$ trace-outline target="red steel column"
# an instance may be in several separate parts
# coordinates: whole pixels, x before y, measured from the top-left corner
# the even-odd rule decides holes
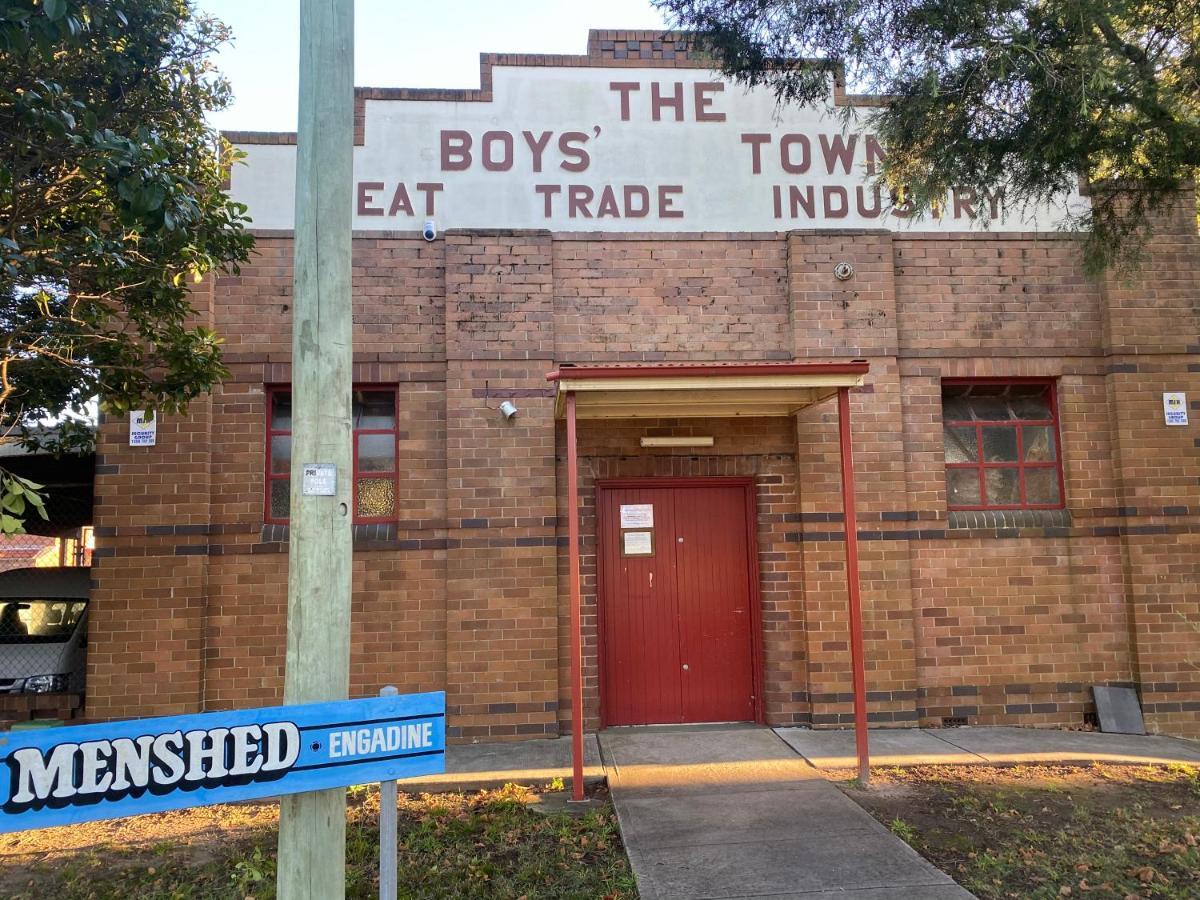
[[[869,783],[869,760],[863,639],[853,461],[852,450],[849,387],[840,387],[838,391],[838,412],[845,537],[851,656],[853,683],[856,748],[860,783]]]
[[[580,539],[579,531],[578,464],[576,426],[576,397],[572,391],[566,394],[568,509],[569,570],[571,615],[571,673],[572,755],[573,767],[572,788],[574,801],[584,800],[583,767],[584,748],[583,739],[582,640]]]

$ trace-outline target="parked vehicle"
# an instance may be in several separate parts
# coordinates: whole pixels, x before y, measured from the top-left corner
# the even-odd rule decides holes
[[[86,567],[71,568],[23,568],[0,573],[0,693],[83,693],[86,659],[90,569]]]

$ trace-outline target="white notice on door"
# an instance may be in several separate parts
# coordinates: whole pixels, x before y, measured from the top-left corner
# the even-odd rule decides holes
[[[647,556],[653,554],[652,531],[625,531],[623,535],[623,551],[625,556]]]
[[[621,529],[632,528],[653,528],[653,504],[621,504],[620,509],[620,525]]]

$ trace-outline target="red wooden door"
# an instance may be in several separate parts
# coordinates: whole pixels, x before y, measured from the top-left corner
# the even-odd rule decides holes
[[[715,481],[683,485],[601,487],[599,494],[600,613],[603,645],[602,686],[606,725],[738,721],[755,719],[754,615],[751,606],[751,508],[747,501],[747,484]]]

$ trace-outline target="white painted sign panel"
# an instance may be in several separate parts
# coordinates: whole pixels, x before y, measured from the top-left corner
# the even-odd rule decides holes
[[[623,541],[623,552],[625,556],[647,556],[653,554],[652,531],[628,531],[622,533]]]
[[[884,228],[893,230],[958,231],[986,227],[997,231],[1056,230],[1069,206],[1082,209],[1086,201],[1074,194],[1061,205],[1018,210],[999,193],[985,197],[963,190],[947,195],[938,216],[917,218],[902,205],[894,205],[869,182],[885,153],[859,109],[847,124],[825,107],[779,107],[769,88],[746,89],[711,72],[689,69],[495,66],[492,101],[365,99],[365,144],[354,149],[354,229],[411,231],[415,236],[431,218],[439,233],[455,228],[539,228],[557,231],[780,231],[801,228]],[[290,229],[294,219],[295,145],[245,143],[246,162],[232,167],[231,195],[247,205],[255,228]]]
[[[305,464],[303,468],[302,487],[302,494],[308,496],[336,496],[336,466],[332,464]]]
[[[621,504],[620,509],[620,525],[621,529],[632,528],[652,528],[654,524],[653,504]]]
[[[129,446],[156,446],[157,420],[155,411],[133,410],[130,414]]]
[[[1186,394],[1182,392],[1163,392],[1164,421],[1166,425],[1175,426],[1183,426],[1188,425],[1188,416]]]

